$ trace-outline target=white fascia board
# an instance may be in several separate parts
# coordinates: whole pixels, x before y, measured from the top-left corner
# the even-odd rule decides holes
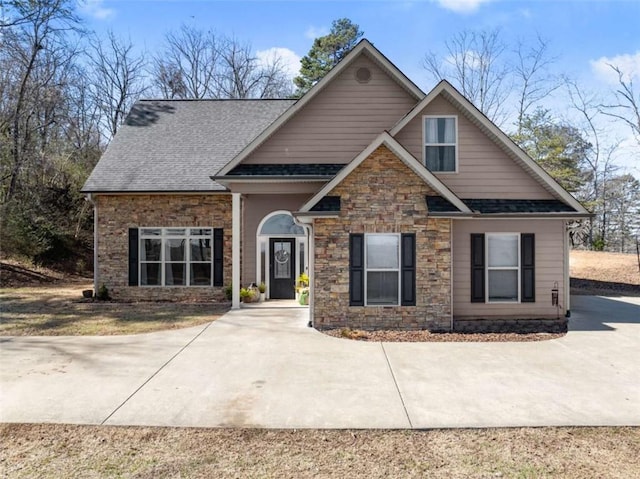
[[[439,95],[444,91],[454,99],[464,111],[472,117],[499,142],[536,176],[539,182],[555,193],[556,197],[564,201],[578,212],[585,214],[589,213],[574,197],[563,188],[541,167],[519,147],[501,130],[450,84],[446,80],[441,80],[412,111],[395,125],[390,132],[392,136],[396,135]]]
[[[227,174],[245,159],[308,103],[336,77],[352,64],[359,56],[365,50],[373,59],[384,67],[392,77],[417,99],[422,98],[425,94],[367,40],[363,38],[349,54],[303,96],[246,146],[239,154],[220,170],[215,176],[223,176]]]

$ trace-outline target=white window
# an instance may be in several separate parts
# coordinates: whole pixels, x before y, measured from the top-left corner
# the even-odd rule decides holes
[[[139,277],[141,286],[212,286],[213,254],[213,228],[140,228],[139,264],[140,272]]]
[[[400,234],[365,234],[365,305],[372,306],[396,306],[400,304]]]
[[[516,233],[487,233],[486,249],[487,267],[486,272],[487,276],[486,284],[487,289],[486,296],[488,302],[520,302],[520,234]]]
[[[425,165],[430,171],[437,172],[457,172],[457,116],[424,116],[424,159]]]

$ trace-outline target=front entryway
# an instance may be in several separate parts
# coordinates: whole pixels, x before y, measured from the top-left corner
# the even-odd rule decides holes
[[[295,246],[296,242],[295,238],[270,238],[269,243],[269,253],[270,260],[269,269],[270,299],[295,299]]]

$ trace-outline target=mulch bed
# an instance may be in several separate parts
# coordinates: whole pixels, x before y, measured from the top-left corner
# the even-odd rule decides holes
[[[529,333],[525,334],[511,333],[453,333],[449,332],[441,333],[434,333],[426,330],[416,331],[395,331],[389,330],[367,331],[344,328],[320,331],[327,335],[339,338],[363,341],[380,342],[519,342],[542,341],[563,337],[566,333]]]

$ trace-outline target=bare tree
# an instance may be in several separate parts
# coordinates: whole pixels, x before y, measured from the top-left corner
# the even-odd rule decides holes
[[[591,148],[587,150],[584,159],[588,180],[588,187],[583,190],[581,195],[583,200],[592,208],[595,218],[590,221],[589,234],[589,245],[593,248],[595,242],[603,245],[607,243],[609,215],[610,182],[619,168],[614,162],[615,155],[622,141],[615,139],[611,139],[611,135],[597,126],[599,117],[602,113],[600,108],[601,102],[598,94],[582,90],[575,81],[566,79],[567,92],[573,109],[579,114],[582,121],[584,135],[590,140]]]
[[[286,72],[282,59],[275,54],[270,58],[259,60],[249,44],[236,39],[217,36],[211,32],[183,25],[179,31],[170,33],[166,36],[164,49],[161,55],[155,58],[151,73],[154,84],[162,97],[169,99],[236,98],[277,98],[288,97],[292,92],[292,83]]]
[[[217,76],[218,92],[218,97],[239,99],[254,98],[281,98],[292,94],[291,81],[285,74],[281,59],[275,54],[261,62],[252,52],[251,46],[232,38],[220,42],[219,56],[220,60],[220,70]]]
[[[192,99],[217,98],[216,85],[216,76],[219,56],[216,36],[211,31],[204,31],[183,24],[178,32],[168,32],[165,38],[165,48],[154,60],[154,82],[165,98],[188,98]]]
[[[609,67],[618,75],[618,87],[615,91],[616,103],[602,106],[602,112],[606,115],[619,119],[630,128],[639,146],[640,146],[640,92],[636,93],[634,90],[633,79],[630,74],[626,80],[624,73],[619,66],[610,64]]]
[[[124,120],[128,112],[135,102],[147,88],[145,81],[145,62],[143,56],[135,53],[131,41],[118,39],[113,32],[109,32],[105,41],[96,40],[91,49],[90,61],[92,72],[92,91],[94,100],[101,114],[102,125],[108,138],[113,137]]]
[[[50,61],[53,56],[60,60],[67,49],[64,36],[66,31],[78,29],[79,20],[73,11],[73,2],[69,0],[32,0],[27,2],[15,1],[10,4],[15,14],[13,18],[20,18],[2,31],[3,50],[13,59],[12,65],[14,69],[11,92],[7,92],[11,99],[12,110],[8,119],[11,145],[10,151],[11,163],[11,170],[7,177],[10,181],[5,191],[5,201],[11,200],[16,192],[20,176],[25,160],[25,153],[29,143],[29,136],[43,125],[33,123],[39,118],[32,112],[36,104],[31,100],[30,95],[43,89],[53,77],[44,73],[36,80],[35,75],[42,66],[42,58],[47,55]]]
[[[490,31],[464,31],[457,34],[452,39],[445,42],[446,54],[442,57],[433,52],[427,53],[423,60],[423,67],[437,80],[446,79],[450,81],[490,119],[499,125],[505,121],[505,102],[509,94],[508,71],[506,64],[502,59],[506,48],[499,38],[499,29]]]
[[[515,78],[515,85],[518,91],[517,133],[520,133],[525,116],[529,114],[532,108],[551,93],[560,87],[561,83],[558,77],[550,73],[549,69],[555,62],[557,58],[549,56],[549,46],[547,41],[537,36],[535,45],[528,47],[520,40],[515,51],[516,59],[513,70]]]

